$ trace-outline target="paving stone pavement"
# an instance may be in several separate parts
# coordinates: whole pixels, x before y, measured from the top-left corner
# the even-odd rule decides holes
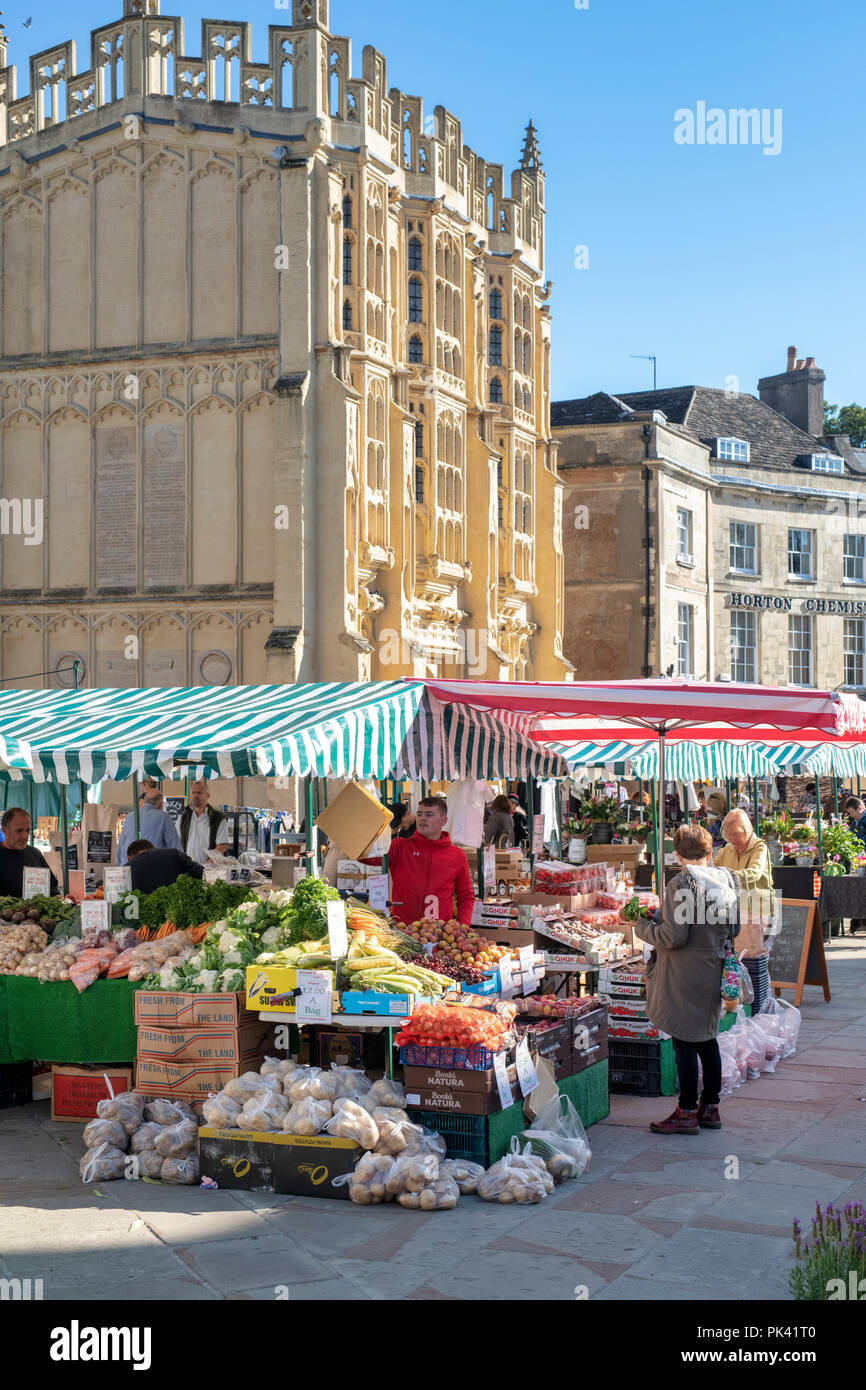
[[[670,1110],[672,1101],[614,1096],[610,1118],[588,1132],[594,1156],[588,1173],[536,1207],[497,1206],[465,1196],[453,1212],[421,1214],[390,1205],[362,1209],[345,1202],[123,1182],[81,1185],[77,1168],[83,1148],[79,1127],[50,1122],[46,1100],[0,1113],[0,1276],[42,1278],[46,1299],[270,1301],[511,1299],[517,1287],[531,1300],[613,1300],[788,1299],[792,1218],[807,1224],[816,1202],[866,1200],[866,938],[838,938],[827,948],[832,1000],[826,1005],[819,989],[805,989],[800,1050],[771,1074],[747,1083],[723,1104],[724,1129],[687,1140],[651,1135],[647,1124]]]

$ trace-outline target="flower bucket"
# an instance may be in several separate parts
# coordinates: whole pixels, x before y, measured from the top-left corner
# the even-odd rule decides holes
[[[594,844],[598,845],[611,843],[613,838],[613,828],[607,821],[602,822],[594,822],[592,826],[592,840]]]
[[[784,857],[780,841],[776,838],[768,838],[766,839],[770,860],[773,865],[781,865]]]
[[[804,868],[812,867],[813,861],[813,855],[796,855],[796,867],[806,867]]]
[[[568,851],[568,856],[569,862],[577,864],[582,864],[586,862],[586,839],[581,837],[572,837],[569,842]]]

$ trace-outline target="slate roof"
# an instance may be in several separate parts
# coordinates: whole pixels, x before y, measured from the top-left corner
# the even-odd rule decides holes
[[[713,450],[716,437],[732,436],[750,443],[750,463],[745,464],[713,459],[715,465],[733,473],[752,468],[801,472],[806,471],[796,461],[799,457],[813,453],[835,453],[754,396],[745,393],[729,394],[723,390],[693,386],[626,393],[617,396],[601,393],[578,400],[554,403],[551,408],[553,428],[593,423],[609,423],[627,419],[629,412],[662,411],[670,423]],[[845,462],[845,472],[856,476],[861,470]]]

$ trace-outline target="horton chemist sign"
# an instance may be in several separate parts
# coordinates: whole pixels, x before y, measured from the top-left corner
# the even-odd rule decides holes
[[[795,600],[789,597],[734,592],[725,595],[725,606],[730,609],[770,610],[779,612],[852,616],[866,615],[866,601],[815,598],[811,597]]]

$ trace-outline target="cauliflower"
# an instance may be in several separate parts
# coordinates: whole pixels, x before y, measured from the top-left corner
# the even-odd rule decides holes
[[[239,950],[232,950],[231,951],[224,953],[224,963],[227,965],[242,965],[243,959]]]
[[[210,993],[216,992],[216,983],[219,973],[217,970],[202,970],[195,976],[194,985],[203,992]]]
[[[241,933],[227,929],[222,932],[217,943],[220,951],[225,955],[230,952],[234,951],[241,941]]]
[[[168,968],[164,967],[159,971],[160,989],[168,991],[180,989],[180,981],[178,973],[174,968]]]
[[[189,959],[189,964],[193,969],[198,970],[202,968],[202,956],[201,951],[192,955]]]
[[[255,919],[259,905],[258,901],[244,902],[235,909],[234,917],[237,923],[251,925]]]
[[[261,937],[261,945],[264,947],[276,947],[279,943],[281,932],[281,928],[277,926],[272,926],[265,931]]]
[[[232,992],[243,991],[245,986],[245,973],[241,970],[230,970],[223,971],[219,978],[219,992]]]

